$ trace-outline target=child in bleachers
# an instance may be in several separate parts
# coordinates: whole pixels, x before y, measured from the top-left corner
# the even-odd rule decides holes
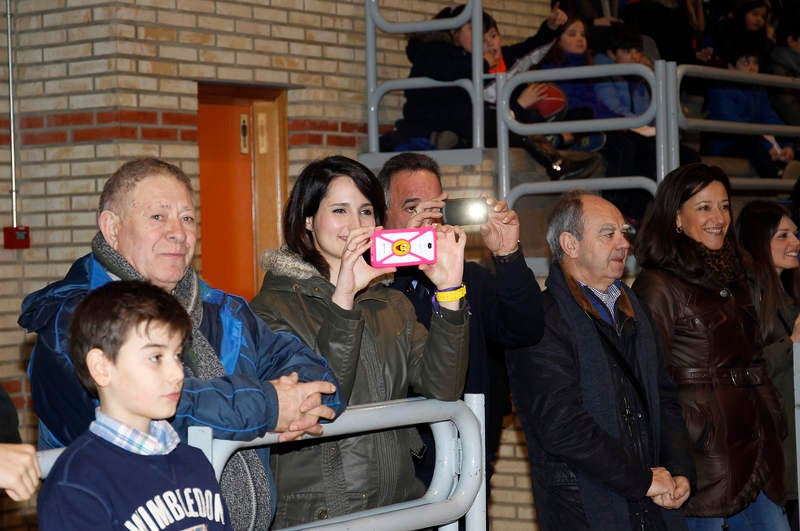
[[[594,82],[594,91],[598,99],[618,117],[628,117],[640,115],[646,111],[652,101],[648,84],[639,76],[616,76]],[[599,65],[610,64],[642,64],[652,68],[652,64],[643,52],[643,37],[635,26],[625,23],[611,24],[605,52],[594,55],[594,62]],[[636,130],[624,133],[635,146],[633,156],[636,160],[636,170],[646,177],[656,178],[656,145],[652,127],[644,127]],[[699,154],[687,146],[680,144],[679,148],[680,164],[686,164],[700,161]]]
[[[460,87],[405,90],[406,103],[403,108],[403,119],[397,123],[397,130],[403,138],[431,138],[432,133],[447,131],[454,133],[460,144],[470,144],[472,140],[472,105],[468,93]],[[426,77],[442,81],[451,81],[470,78],[472,74],[472,23],[468,22],[458,28],[411,35],[406,48],[406,54],[411,64],[410,77]],[[539,47],[548,45],[555,37],[557,29],[565,16],[556,8],[533,36],[516,46],[522,52],[527,53]],[[461,5],[445,8],[436,15],[435,19],[452,18],[461,14],[466,6]],[[483,71],[487,73],[497,62],[497,51],[490,52],[487,48],[484,52]],[[487,132],[485,145],[492,146],[495,137],[493,120],[487,117],[485,121]],[[490,15],[484,11],[482,34],[486,34],[496,24]],[[453,147],[440,145],[435,147]]]
[[[594,64],[593,57],[588,49],[584,22],[579,19],[569,19],[556,43],[538,66],[542,69],[547,69],[585,66]],[[613,118],[619,116],[597,97],[594,87],[597,79],[588,78],[568,81],[559,81],[557,84],[567,96],[568,108],[566,119]],[[636,157],[636,144],[631,133],[622,131],[605,131],[606,141],[600,152],[607,161],[607,176],[636,176],[647,175],[648,169],[639,166]],[[621,200],[619,194],[607,194],[607,198],[618,206],[624,215],[629,218],[639,218],[642,214],[640,206]]]
[[[394,131],[381,137],[381,151],[447,149],[472,145],[472,102],[467,92],[459,87],[406,90],[403,118],[396,123]],[[441,81],[451,81],[470,78],[472,74],[472,24],[468,22],[459,28],[412,35],[408,40],[406,54],[412,66],[409,77],[426,77]],[[580,153],[572,154],[534,145],[519,135],[509,134],[511,146],[523,146],[544,168],[552,179],[587,177],[598,165],[598,158]],[[513,68],[512,62],[550,44],[556,36],[556,31],[567,16],[556,6],[535,35],[512,47],[502,47],[502,53],[509,68]],[[527,108],[541,96],[535,85],[522,90],[511,99],[512,110],[524,121],[536,117],[524,117]],[[496,147],[496,121],[494,106],[495,101],[490,98],[484,107],[485,147]],[[499,65],[499,51],[488,45],[484,51],[483,72],[488,73]],[[443,9],[434,19],[453,18],[462,13],[465,7],[461,4]],[[492,17],[484,11],[482,18],[482,34],[497,26]]]
[[[774,33],[770,25],[769,0],[739,0],[734,3],[727,17],[720,22],[717,32],[710,37],[716,56],[708,63],[712,66],[726,66],[730,55],[741,41],[750,41],[754,47],[754,51],[762,62],[767,59],[774,44]]]
[[[784,138],[775,138],[769,135],[736,135],[715,134],[709,135],[708,150],[710,155],[739,157],[745,154],[760,178],[777,178],[794,176],[798,170],[798,164],[795,160],[794,142]],[[707,95],[708,118],[712,120],[734,121],[746,123],[783,125],[784,123],[771,106],[766,89],[757,85],[736,83],[719,83],[709,87]],[[724,58],[728,69],[753,74],[758,73],[760,43],[749,39],[742,39],[725,47],[726,54]],[[786,168],[790,162],[791,168],[787,173]]]
[[[178,435],[166,419],[173,417],[180,398],[184,375],[181,353],[185,339],[191,336],[191,320],[180,303],[163,289],[143,281],[119,281],[106,284],[91,292],[77,307],[70,326],[69,353],[79,379],[89,392],[99,396],[100,404],[88,431],[73,441],[56,462],[38,497],[39,529],[44,530],[128,529],[205,530],[230,530],[229,517],[211,466],[200,450],[180,443]]]
[[[770,59],[767,69],[772,74],[796,78],[800,78],[800,8],[794,11],[785,13],[778,26],[776,36],[777,44],[770,54]],[[787,88],[770,90],[770,97],[773,107],[784,122],[791,125],[800,125],[800,90]]]

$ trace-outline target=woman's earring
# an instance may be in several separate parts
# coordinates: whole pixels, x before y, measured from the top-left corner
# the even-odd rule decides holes
[[[682,227],[678,226],[677,226],[675,230],[675,232],[679,234],[683,233],[683,231]]]

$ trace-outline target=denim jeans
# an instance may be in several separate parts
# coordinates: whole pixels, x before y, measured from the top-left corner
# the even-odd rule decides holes
[[[686,519],[690,531],[721,531],[724,524],[727,531],[789,531],[789,525],[784,509],[770,500],[764,493],[760,492],[756,500],[743,510],[735,515],[726,518],[708,517],[690,517]]]

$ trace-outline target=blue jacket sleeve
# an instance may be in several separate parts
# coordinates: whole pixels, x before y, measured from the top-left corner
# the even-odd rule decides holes
[[[206,380],[186,376],[180,401],[172,424],[183,440],[187,440],[188,426],[206,426],[212,428],[214,438],[233,440],[251,440],[273,430],[277,423],[279,410],[277,394],[271,383],[253,378],[235,374]]]
[[[68,354],[67,337],[68,328],[74,309],[82,296],[67,299],[50,322],[38,331],[37,339],[32,353],[29,368],[32,396],[39,420],[46,426],[54,440],[49,440],[43,447],[55,447],[66,446],[88,429],[89,425],[94,419],[94,410],[98,402],[91,397],[78,380]]]
[[[336,393],[329,395],[323,395],[323,403],[333,409],[337,414],[341,413],[346,405],[333,372],[325,359],[307,346],[294,335],[284,332],[273,332],[267,324],[255,315],[246,303],[241,310],[240,318],[243,324],[243,341],[251,341],[252,358],[248,360],[254,368],[259,379],[265,382],[296,371],[301,382],[324,381],[333,383],[337,389]]]

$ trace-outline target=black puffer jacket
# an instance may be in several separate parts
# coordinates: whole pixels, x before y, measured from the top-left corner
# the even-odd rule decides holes
[[[688,439],[673,384],[666,372],[649,318],[642,308],[637,312],[635,302],[624,285],[618,301],[615,327],[608,324],[594,307],[589,296],[573,278],[565,277],[558,263],[553,263],[544,295],[545,335],[536,347],[509,351],[507,357],[512,395],[527,439],[539,526],[545,531],[588,529],[619,530],[639,529],[658,530],[683,528],[683,519],[678,511],[661,511],[646,495],[652,481],[651,467],[664,466],[675,476],[684,476],[692,483],[695,475],[688,451]],[[634,377],[627,376],[618,359],[624,359]]]
[[[405,398],[410,388],[424,396],[446,400],[458,400],[463,390],[467,366],[468,316],[466,309],[454,312],[443,309],[442,317],[433,316],[430,333],[416,319],[413,308],[402,293],[381,284],[374,285],[357,296],[353,310],[343,310],[330,301],[335,287],[312,266],[290,251],[280,250],[267,255],[262,262],[267,272],[260,292],[251,303],[253,310],[275,330],[291,332],[324,357],[333,369],[349,405],[354,405]],[[408,428],[321,442],[299,442],[277,448],[270,462],[279,495],[274,527],[279,528],[413,499],[424,494],[422,484],[415,478],[411,452],[420,450],[421,442],[415,429]]]
[[[434,131],[453,131],[462,139],[472,139],[472,104],[468,93],[460,87],[405,90],[406,103],[403,108],[403,119],[398,124],[398,128],[405,136],[426,138]],[[472,78],[472,55],[459,46],[454,45],[446,32],[431,32],[414,36],[407,42],[406,55],[412,66],[408,77],[426,77],[441,81],[452,81]],[[544,23],[536,34],[521,42],[510,46],[502,46],[502,53],[506,64],[510,69],[516,61],[533,50],[552,41],[557,34]],[[483,60],[483,73],[489,73],[489,64]],[[517,92],[512,99],[512,107],[519,113],[519,107],[515,105]],[[487,122],[486,127],[494,127]]]
[[[698,482],[696,490],[686,505],[687,515],[703,517],[724,517],[740,512],[763,490],[770,499],[782,506],[785,494],[784,465],[781,441],[785,435],[785,427],[775,390],[769,379],[758,342],[758,321],[745,280],[727,286],[693,283],[661,269],[645,269],[638,277],[633,286],[638,295],[649,307],[662,340],[666,360],[676,383],[691,441]]]

